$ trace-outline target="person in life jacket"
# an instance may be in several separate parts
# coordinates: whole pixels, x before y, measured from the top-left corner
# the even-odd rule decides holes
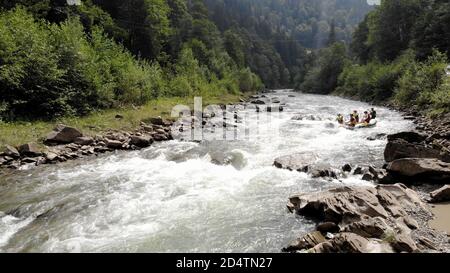
[[[360,122],[359,115],[357,111],[358,110],[355,110],[352,115],[353,115],[353,117],[355,121],[355,123],[359,123]]]
[[[339,124],[344,124],[344,116],[342,114],[338,114],[336,120],[337,120]]]
[[[351,113],[349,116],[350,116],[350,119],[348,123],[346,124],[352,127],[355,127],[357,124],[356,120],[354,116],[355,115]]]
[[[376,119],[377,117],[377,113],[374,108],[371,108],[370,115],[372,119]]]
[[[362,122],[368,124],[370,123],[371,119],[371,115],[366,111],[365,110]]]

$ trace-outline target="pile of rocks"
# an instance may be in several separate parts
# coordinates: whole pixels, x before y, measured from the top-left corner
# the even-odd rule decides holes
[[[349,164],[346,164],[339,169],[319,163],[318,156],[312,153],[297,153],[291,155],[283,156],[276,158],[273,164],[277,168],[307,173],[313,178],[339,179],[348,177],[348,175],[361,175],[363,180],[377,182],[386,180],[388,175],[386,170],[382,169],[378,169],[373,166],[356,166],[354,167]]]
[[[417,193],[401,184],[393,185],[379,185],[375,187],[344,187],[316,193],[306,193],[292,196],[288,204],[289,210],[303,216],[312,218],[318,223],[315,231],[299,238],[282,250],[286,252],[301,252],[305,251],[314,253],[347,252],[351,253],[386,252],[417,252],[444,251],[448,244],[448,238],[429,228],[427,222],[433,217],[428,205],[421,201]]]
[[[140,127],[133,131],[128,132],[126,131],[110,130],[101,135],[91,136],[85,136],[79,129],[64,125],[59,125],[51,132],[46,137],[42,146],[35,143],[29,143],[16,147],[5,145],[0,152],[0,167],[15,169],[19,168],[24,165],[37,165],[54,163],[67,161],[91,155],[96,155],[117,150],[135,150],[147,147],[156,141],[163,141],[172,139],[171,132],[171,128],[172,122],[159,118],[152,118],[145,122],[141,123]]]

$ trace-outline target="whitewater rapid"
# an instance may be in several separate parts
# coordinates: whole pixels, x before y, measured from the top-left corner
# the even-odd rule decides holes
[[[19,171],[0,177],[0,252],[278,252],[294,238],[314,228],[314,224],[306,219],[287,213],[286,206],[288,197],[295,193],[316,191],[331,187],[346,185],[371,185],[359,176],[351,176],[339,180],[313,179],[306,174],[277,169],[271,165],[276,157],[301,152],[310,152],[317,155],[321,164],[328,164],[337,168],[347,163],[363,165],[371,164],[380,166],[383,162],[384,139],[368,141],[367,137],[398,132],[412,128],[412,123],[403,119],[399,113],[378,107],[379,122],[375,128],[350,131],[336,126],[334,120],[337,113],[349,113],[354,110],[364,111],[371,106],[363,103],[330,96],[299,94],[281,90],[267,95],[286,104],[284,112],[270,114],[270,119],[260,122],[265,113],[257,113],[253,108],[241,112],[249,117],[247,125],[256,135],[249,139],[229,141],[184,142],[175,140],[156,144],[144,150],[132,152],[122,152],[49,166]],[[291,120],[298,115],[312,117],[304,120]]]

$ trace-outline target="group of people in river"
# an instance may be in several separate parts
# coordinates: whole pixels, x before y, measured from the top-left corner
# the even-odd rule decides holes
[[[360,115],[357,110],[353,111],[353,113],[349,114],[349,120],[345,121],[344,117],[341,113],[337,115],[337,120],[339,124],[344,125],[351,126],[349,127],[354,127],[359,124],[368,125],[369,125],[371,121],[377,118],[377,113],[374,108],[371,108],[371,110],[367,111],[366,110],[361,118]]]

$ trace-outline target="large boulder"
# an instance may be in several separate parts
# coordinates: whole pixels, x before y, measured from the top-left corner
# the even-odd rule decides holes
[[[288,208],[298,214],[320,221],[326,221],[341,226],[340,232],[325,242],[315,245],[309,252],[323,253],[348,252],[354,253],[367,252],[413,252],[418,249],[412,235],[412,230],[419,228],[417,223],[408,213],[430,213],[429,209],[421,200],[418,194],[400,183],[394,185],[379,185],[375,187],[343,187],[320,192],[299,194],[290,198]]]
[[[405,158],[403,159],[399,159],[392,162],[387,166],[387,171],[393,175],[400,178],[404,178],[405,181],[410,182],[424,182],[447,183],[450,181],[450,163],[443,162],[437,159],[423,158]]]
[[[58,125],[51,133],[47,135],[45,142],[45,143],[49,145],[60,144],[66,144],[74,142],[77,138],[81,137],[84,135],[77,129],[64,125]]]
[[[14,158],[19,158],[20,156],[20,154],[18,150],[14,147],[10,145],[4,145],[3,149],[2,147],[2,153],[1,151],[0,155],[2,155]]]
[[[381,216],[383,218],[388,218],[388,213],[385,209],[379,202],[377,196],[377,189],[372,187],[343,187],[333,189],[323,192],[296,195],[291,197],[288,206],[289,210],[295,210],[298,214],[312,217],[322,221],[326,221],[333,222],[337,224],[344,222],[344,223],[362,219],[364,216],[375,217]]]
[[[310,166],[318,160],[318,158],[315,154],[309,153],[296,153],[298,154],[289,155],[276,158],[274,162],[274,166],[281,169],[285,169],[293,171],[307,172],[308,171]]]
[[[425,140],[426,140],[427,136],[416,132],[412,132],[408,131],[406,132],[402,132],[390,135],[387,136],[388,140],[388,141],[392,141],[400,139],[407,141],[405,142],[414,143],[419,143]]]
[[[450,201],[450,185],[447,185],[430,193],[431,199],[430,201],[433,203],[445,202]]]
[[[389,141],[385,148],[384,155],[386,162],[391,162],[398,159],[409,158],[436,158],[446,162],[450,162],[450,155],[445,153],[441,153],[441,151],[427,146],[423,144],[410,143],[404,140],[400,139],[396,139],[392,141]]]

